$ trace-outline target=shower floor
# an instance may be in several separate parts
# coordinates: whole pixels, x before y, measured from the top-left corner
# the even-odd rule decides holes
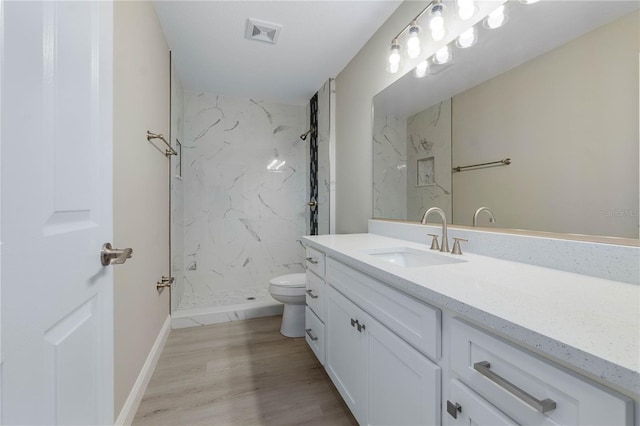
[[[283,305],[272,298],[265,286],[250,288],[243,288],[214,292],[205,296],[201,295],[195,296],[188,294],[184,295],[177,311],[172,313],[172,328],[182,328],[220,323],[282,314]]]
[[[222,291],[217,291],[205,296],[200,294],[196,296],[189,294],[184,295],[179,306],[179,310],[185,310],[206,307],[223,306],[236,305],[248,303],[263,302],[272,302],[277,303],[270,295],[267,288],[262,286],[253,288],[244,288]]]

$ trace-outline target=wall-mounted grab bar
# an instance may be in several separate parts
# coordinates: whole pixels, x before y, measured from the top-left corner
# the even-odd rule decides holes
[[[165,156],[169,157],[169,156],[178,154],[173,148],[166,140],[162,134],[156,134],[149,131],[147,131],[147,140],[150,141],[154,139],[160,139],[168,148],[165,152]]]
[[[465,171],[468,169],[480,168],[492,166],[500,166],[504,165],[505,166],[511,164],[511,158],[507,158],[502,160],[492,162],[476,164],[472,165],[464,166],[459,166],[452,168],[453,173],[454,172],[460,172]]]

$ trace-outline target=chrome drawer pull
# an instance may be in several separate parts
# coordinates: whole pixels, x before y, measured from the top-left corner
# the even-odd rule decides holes
[[[312,333],[312,329],[305,329],[306,334],[309,336],[312,341],[317,341],[318,339],[318,337],[313,335]]]
[[[487,361],[482,361],[473,364],[475,370],[523,401],[538,411],[544,413],[556,409],[556,402],[550,399],[539,400],[489,369],[491,364]]]
[[[312,257],[306,257],[306,260],[310,263],[314,265],[317,265],[318,264],[318,260],[317,260]]]
[[[317,299],[319,296],[313,294],[311,288],[310,290],[306,290],[306,293],[313,299]]]

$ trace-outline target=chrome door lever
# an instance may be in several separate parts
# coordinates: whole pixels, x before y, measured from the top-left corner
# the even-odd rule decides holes
[[[174,283],[175,279],[174,277],[170,277],[162,276],[161,281],[158,281],[156,284],[157,289],[159,290],[166,287],[169,287]]]
[[[101,264],[105,266],[125,263],[127,259],[132,257],[133,252],[132,248],[118,249],[113,249],[110,243],[105,243],[102,248],[100,255]]]

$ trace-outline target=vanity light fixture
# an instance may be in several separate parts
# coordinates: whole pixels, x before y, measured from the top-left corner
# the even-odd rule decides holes
[[[426,58],[425,60],[421,62],[415,67],[414,72],[414,76],[417,78],[421,78],[425,77],[428,71],[429,65],[428,61]]]
[[[458,13],[459,17],[463,20],[467,20],[471,18],[475,12],[475,5],[474,0],[457,0]],[[537,0],[532,0],[535,1]]]
[[[432,0],[421,12],[392,39],[391,46],[391,50],[388,58],[387,71],[391,73],[397,73],[400,68],[401,59],[400,46],[400,40],[403,35],[408,34],[408,39],[406,42],[406,55],[411,58],[418,58],[421,52],[421,42],[420,37],[422,32],[419,23],[420,19],[428,12],[432,12],[429,23],[433,39],[437,41],[442,39],[446,33],[442,13],[443,9],[442,0]]]
[[[392,42],[391,48],[391,52],[388,59],[388,66],[387,71],[393,74],[399,72],[400,56],[400,47],[397,37]]]
[[[434,54],[433,59],[434,63],[439,64],[445,64],[451,61],[452,57],[452,53],[450,48],[448,44],[440,49]]]
[[[460,48],[467,48],[472,46],[476,43],[477,39],[477,32],[475,27],[472,27],[465,31],[458,37],[456,42],[456,46]]]
[[[409,37],[407,41],[407,55],[411,58],[417,58],[420,54],[421,50],[419,34],[420,34],[420,28],[415,20],[410,24],[409,33]]]
[[[521,3],[529,5],[529,4],[533,4],[538,2],[540,0],[520,0]]]
[[[503,4],[492,12],[487,16],[484,22],[485,27],[489,29],[496,29],[502,26],[506,21],[505,9],[505,5]]]

